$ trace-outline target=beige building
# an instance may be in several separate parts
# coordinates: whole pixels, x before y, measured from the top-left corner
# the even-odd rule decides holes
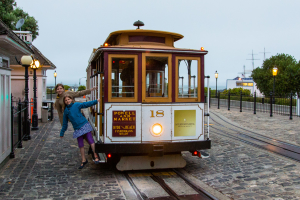
[[[54,70],[56,67],[53,63],[44,56],[34,45],[30,45],[30,46],[34,53],[34,57],[38,59],[40,61],[41,67],[36,71],[37,79],[36,86],[37,84],[37,110],[38,118],[41,119],[41,110],[42,102],[46,100],[46,90],[47,80],[46,71],[49,70]],[[15,99],[21,99],[22,102],[24,98],[24,92],[25,76],[24,78],[25,71],[24,67],[18,64],[16,60],[12,60],[11,65],[12,70],[13,68],[11,75],[12,87],[12,91],[11,91],[14,98]],[[29,101],[32,101],[34,96],[33,85],[34,85],[33,78],[33,70],[29,68]],[[20,61],[21,57],[21,56],[16,59]],[[31,114],[30,113],[29,118],[31,118]]]

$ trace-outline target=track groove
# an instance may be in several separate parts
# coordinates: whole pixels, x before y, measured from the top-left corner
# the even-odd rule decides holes
[[[139,189],[140,186],[131,178],[130,173],[136,173],[134,172],[124,172],[124,176],[128,181],[139,199],[148,200],[162,200],[166,199],[171,200],[218,200],[212,195],[206,191],[202,188],[200,186],[196,185],[186,177],[175,169],[170,169],[166,171],[164,170],[160,170],[159,172],[151,170],[144,171],[140,174],[146,174],[145,177],[149,177],[150,176],[152,180],[158,184],[169,196],[150,197],[146,197],[148,196],[141,191],[144,189]],[[178,195],[172,186],[167,184],[161,174],[171,174],[172,172],[172,177],[174,177],[178,178],[187,184],[191,191],[192,190],[193,190],[192,194]],[[139,180],[144,177],[143,176],[139,176]],[[181,184],[181,181],[178,181],[177,184]]]
[[[266,136],[257,133],[238,126],[225,120],[216,114],[212,112],[212,113],[218,120],[214,119],[214,117],[210,117],[211,120],[215,122],[215,124],[223,128],[218,128],[215,126],[210,126],[211,129],[216,130],[215,134],[219,134],[233,139],[238,140],[256,147],[270,151],[276,153],[294,160],[298,162],[300,162],[300,146],[295,145],[285,142]],[[231,127],[226,126],[226,125],[230,125]],[[217,121],[221,119],[221,122]],[[233,127],[235,128],[230,128]]]

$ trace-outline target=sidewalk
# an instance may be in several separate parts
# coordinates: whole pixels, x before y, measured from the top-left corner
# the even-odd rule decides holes
[[[300,117],[293,116],[291,121],[288,116],[273,114],[273,117],[270,117],[270,113],[266,113],[258,112],[254,115],[252,111],[245,110],[241,113],[238,108],[234,108],[229,111],[225,108],[222,107],[218,110],[216,106],[211,106],[210,111],[216,113],[220,114],[229,119],[242,126],[256,131],[263,135],[264,135],[283,141],[300,146]]]
[[[59,136],[61,126],[59,122],[57,112],[54,112],[54,120],[47,123],[39,123],[39,130],[35,131],[31,131],[31,140],[23,142],[23,149],[16,149],[15,153],[16,157],[11,159],[0,168],[0,199],[78,199],[125,199],[121,189],[114,174],[114,170],[101,165],[95,165],[92,161],[90,156],[87,157],[89,162],[81,171],[78,168],[81,162],[80,152],[77,144],[77,140],[72,138],[73,130],[71,123],[62,140]],[[88,145],[85,144],[87,156]]]

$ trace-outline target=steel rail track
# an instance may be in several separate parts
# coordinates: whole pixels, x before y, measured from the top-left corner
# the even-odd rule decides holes
[[[217,200],[217,198],[216,198],[208,192],[206,191],[202,188],[201,187],[194,184],[182,174],[176,169],[173,169],[174,172],[180,177],[191,187],[200,194],[204,195],[205,198],[203,198],[200,199],[204,199],[206,198],[207,199]]]
[[[179,195],[169,186],[168,186],[162,178],[156,175],[150,171],[147,172],[151,174],[151,178],[161,186],[170,196],[166,197],[162,197],[148,198],[145,194],[140,191],[138,187],[134,182],[127,172],[124,172],[124,175],[133,189],[136,194],[138,199],[141,200],[165,200],[163,199],[170,200],[218,200],[214,196],[209,193],[199,186],[198,186],[193,183],[176,169],[172,169],[173,172],[179,177],[187,183],[190,187],[194,189],[198,194],[184,195]]]
[[[215,127],[216,126],[210,126],[211,129],[214,129],[218,131],[215,133],[222,135],[222,136],[231,138],[243,142],[261,149],[267,150],[272,152],[283,156],[289,158],[298,162],[300,162],[300,147],[295,145],[280,141],[274,141],[274,139],[266,136],[263,136],[254,132],[244,129],[226,121],[223,119],[219,117],[220,119],[229,124],[235,127],[255,134],[260,137],[265,139],[260,139],[249,135],[245,132],[242,132],[236,129],[233,129],[225,126],[220,123],[219,123],[211,117],[210,117],[212,121],[216,122],[216,124],[220,124],[219,125],[228,129],[231,131],[236,132],[234,133]],[[261,143],[262,144],[257,144],[257,142]]]
[[[225,120],[216,114],[217,113],[212,112],[212,114],[213,114],[221,120],[230,125],[242,130],[247,131],[247,132],[255,135],[259,137],[260,138],[266,139],[268,143],[272,144],[276,146],[279,146],[285,149],[298,153],[300,153],[300,146],[299,146],[282,141],[266,136],[260,134],[242,127],[236,125],[232,123]],[[225,127],[225,126],[218,122],[212,118],[211,118],[212,120],[220,125]],[[237,130],[226,127],[227,128],[232,130],[237,131]],[[252,136],[247,135],[247,137],[252,137]],[[257,139],[258,138],[254,137],[253,138]]]

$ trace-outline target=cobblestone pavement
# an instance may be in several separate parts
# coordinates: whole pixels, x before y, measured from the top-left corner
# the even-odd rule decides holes
[[[121,174],[112,167],[105,165],[95,165],[89,157],[89,162],[82,171],[77,169],[81,161],[77,141],[71,137],[73,131],[71,123],[63,139],[59,138],[60,125],[56,114],[53,122],[39,123],[40,130],[31,132],[32,139],[23,143],[24,149],[16,149],[16,158],[10,159],[0,169],[0,199],[126,199],[118,178]],[[299,163],[267,151],[259,149],[237,141],[218,135],[217,131],[211,130],[212,149],[208,150],[211,158],[205,159],[194,158],[188,153],[183,153],[188,165],[183,169],[209,187],[222,193],[232,199],[250,200],[267,199],[281,200],[294,199],[300,199],[300,167]],[[225,109],[216,109],[212,108],[211,111],[241,126],[271,137],[298,145],[300,145],[298,128],[300,118],[294,117],[293,121],[287,116],[274,115],[271,119],[268,113],[258,113],[254,115],[250,112],[244,112],[240,113],[238,109],[229,111]]]
[[[0,199],[82,199],[125,199],[124,195],[118,182],[115,176],[114,169],[100,165],[95,165],[89,155],[89,163],[81,170],[78,169],[81,161],[80,153],[77,144],[77,140],[72,138],[73,129],[71,123],[62,140],[59,136],[60,126],[57,114],[55,114],[54,121],[46,123],[39,123],[39,131],[31,131],[32,139],[23,143],[23,149],[17,149],[15,153],[17,157],[9,160],[4,166],[0,168]]]
[[[300,199],[300,163],[270,152],[253,147],[241,142],[231,140],[221,136],[215,131],[211,131],[210,136],[212,143],[212,149],[207,151],[210,153],[210,158],[200,160],[195,157],[191,157],[189,153],[185,154],[185,158],[187,161],[186,171],[206,184],[233,199],[253,200],[262,199],[260,200],[269,199],[279,200],[286,199]],[[229,120],[243,127],[253,130],[258,133],[280,140],[299,145],[299,118],[295,116],[293,120],[289,120],[289,116],[274,115],[274,117],[270,117],[268,113],[258,113],[255,115],[251,112],[244,112],[240,113],[239,110],[216,109],[212,108],[211,111],[219,115],[222,115],[224,119]]]
[[[281,115],[273,114],[273,117],[270,117],[270,113],[257,112],[257,114],[253,114],[253,111],[247,111],[239,112],[239,109],[233,107],[229,112],[227,108],[215,109],[217,108],[211,108],[211,111],[220,114],[226,118],[240,125],[240,126],[248,128],[260,133],[260,134],[275,138],[293,144],[300,146],[300,133],[299,135],[300,129],[299,130],[300,123],[300,117],[294,116],[292,120],[289,119],[289,116],[285,116]]]

